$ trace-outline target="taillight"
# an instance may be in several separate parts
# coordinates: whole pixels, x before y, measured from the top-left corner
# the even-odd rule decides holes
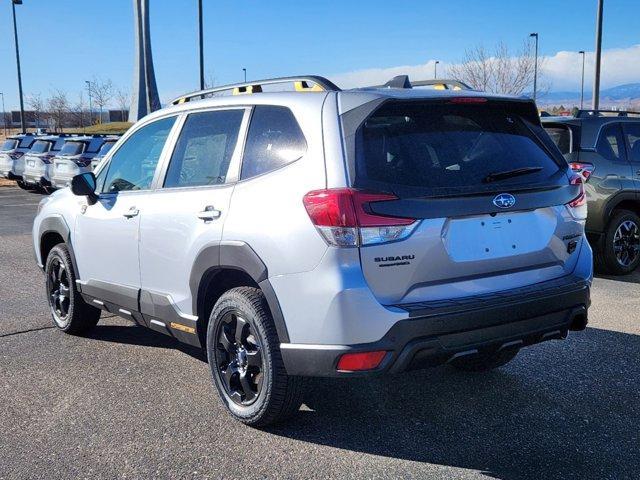
[[[586,195],[584,185],[584,181],[582,176],[578,174],[574,174],[570,179],[570,185],[579,185],[579,194],[571,201],[566,204],[573,217],[577,219],[582,220],[586,219],[587,215],[587,206]]]
[[[16,160],[20,158],[24,155],[24,152],[14,152],[9,154],[9,156],[14,160]]]
[[[341,356],[336,367],[338,371],[360,371],[373,370],[379,366],[386,355],[387,351],[373,351],[369,352],[347,353]]]
[[[351,247],[384,243],[403,239],[410,235],[419,222],[412,218],[386,216],[373,213],[370,204],[381,201],[398,200],[395,195],[366,192],[348,188],[339,188],[312,191],[306,194],[303,199],[303,203],[312,222],[330,245],[342,247]]]
[[[595,169],[595,166],[591,164],[579,162],[570,162],[570,167],[574,172],[582,176],[582,177],[586,183]]]

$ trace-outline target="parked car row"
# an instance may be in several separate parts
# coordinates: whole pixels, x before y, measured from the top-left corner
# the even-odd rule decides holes
[[[9,179],[16,180],[19,186],[24,189],[41,189],[47,191],[51,191],[68,186],[73,176],[90,171],[94,168],[119,138],[119,136],[109,135],[47,134],[34,134],[28,133],[8,137],[0,147],[0,176]]]

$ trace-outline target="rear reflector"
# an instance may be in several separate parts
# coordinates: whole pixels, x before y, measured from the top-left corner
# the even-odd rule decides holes
[[[378,367],[386,355],[387,351],[372,351],[370,352],[348,353],[341,356],[338,363],[337,368],[338,371],[365,371],[374,369]]]

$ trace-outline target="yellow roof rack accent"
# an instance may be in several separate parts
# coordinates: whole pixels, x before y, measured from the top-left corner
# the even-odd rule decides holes
[[[294,84],[295,91],[300,92],[321,92],[325,90],[321,87],[321,86],[316,83],[310,86],[308,81],[295,81]]]
[[[245,85],[247,86],[242,86],[233,88],[232,93],[232,95],[239,95],[257,93],[261,93],[262,89],[261,85]]]
[[[307,75],[308,76],[286,77],[268,79],[229,85],[196,91],[182,96],[175,99],[170,103],[173,105],[178,105],[198,98],[202,99],[209,95],[224,92],[229,92],[233,95],[250,94],[262,92],[265,85],[290,84],[294,84],[294,91],[304,92],[340,91],[342,90],[329,80],[321,76]]]

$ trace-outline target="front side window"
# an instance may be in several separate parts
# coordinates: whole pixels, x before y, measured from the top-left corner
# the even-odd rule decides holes
[[[624,131],[628,146],[629,146],[629,157],[632,162],[640,163],[640,123],[630,123],[624,125]]]
[[[214,111],[190,114],[187,118],[181,132],[171,159],[163,187],[184,187],[213,185],[225,183],[227,173],[232,156],[236,147],[241,123],[244,114],[244,110],[231,110],[227,111]]]
[[[49,141],[39,140],[34,143],[29,153],[37,153],[35,154],[45,153],[49,151],[51,147],[51,142]]]
[[[8,151],[13,150],[17,147],[18,143],[18,140],[12,139],[8,139],[4,141],[0,147],[0,151]]]
[[[172,127],[175,122],[176,117],[170,117],[156,121],[141,128],[131,135],[119,148],[111,158],[107,170],[102,189],[102,193],[112,193],[123,191],[149,189],[164,145]]]
[[[596,147],[598,153],[605,158],[611,161],[626,161],[626,157],[623,137],[620,125],[616,123],[606,125],[602,129]]]
[[[292,112],[287,107],[271,106],[255,106],[248,133],[242,164],[241,179],[250,178],[274,170],[297,160],[303,156],[306,151],[307,145],[303,134]]]
[[[67,141],[63,146],[60,152],[60,156],[73,156],[81,154],[84,152],[86,146],[84,142]]]

